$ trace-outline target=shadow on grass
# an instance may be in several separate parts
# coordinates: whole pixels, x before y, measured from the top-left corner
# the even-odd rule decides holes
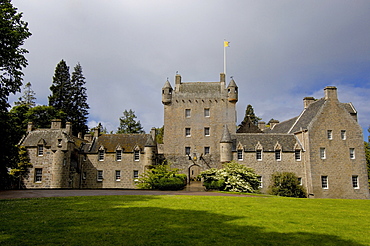
[[[29,200],[40,206],[36,209],[30,208],[23,216],[18,213],[18,218],[5,213],[6,223],[14,223],[0,226],[0,243],[4,245],[32,245],[36,244],[47,245],[185,245],[313,245],[362,245],[355,242],[344,240],[337,236],[302,232],[292,233],[283,233],[266,231],[262,225],[244,225],[238,220],[245,218],[241,216],[229,216],[197,210],[173,209],[145,206],[145,202],[154,199],[161,199],[154,196],[132,196],[116,202],[104,197],[95,200],[74,198],[73,203],[67,203],[62,208],[54,203],[44,204],[46,200]],[[134,206],[138,200],[140,205]],[[54,209],[59,207],[59,211]],[[16,221],[20,222],[16,226]],[[65,199],[60,202],[69,200]]]

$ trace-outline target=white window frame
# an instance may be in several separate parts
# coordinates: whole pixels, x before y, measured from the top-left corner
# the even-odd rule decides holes
[[[98,160],[100,161],[104,161],[105,155],[105,151],[103,150],[99,150],[98,153]]]
[[[116,170],[115,173],[115,180],[117,181],[121,181],[121,170]]]
[[[277,161],[281,161],[282,160],[281,155],[282,153],[281,152],[283,151],[279,150],[275,150],[275,160]]]
[[[191,116],[191,109],[185,109],[185,118],[190,118]]]
[[[303,186],[301,185],[303,185],[302,181],[302,177],[298,177],[298,181],[299,185]]]
[[[295,160],[297,161],[301,161],[301,150],[296,149],[294,154],[295,156]]]
[[[352,185],[354,189],[359,189],[359,180],[358,175],[352,175]]]
[[[327,130],[327,138],[330,140],[334,139],[333,138],[333,131],[331,130]]]
[[[185,155],[189,156],[191,153],[191,147],[187,146],[185,148]]]
[[[186,129],[185,127],[185,136],[187,137],[191,137],[191,128],[187,127]]]
[[[42,145],[38,145],[38,147],[37,152],[38,156],[43,156],[44,154],[44,146]]]
[[[210,117],[210,108],[204,108],[204,117]]]
[[[122,161],[122,150],[118,149],[120,150],[116,150],[116,161]]]
[[[329,189],[329,187],[328,182],[329,184],[328,180],[328,176],[321,176],[321,185],[322,189]]]
[[[259,187],[257,188],[263,188],[263,180],[262,176],[258,176],[257,178],[259,182]]]
[[[211,147],[207,146],[205,147],[204,148],[204,154],[206,155],[210,154],[210,148]]]
[[[342,140],[346,140],[346,130],[341,130],[341,138]]]
[[[324,159],[322,160],[326,159],[326,148],[320,148],[320,159]]]
[[[35,168],[34,173],[35,171],[34,176],[34,182],[37,183],[42,183],[42,168]]]
[[[206,136],[210,136],[210,127],[204,127],[204,135]]]
[[[355,159],[355,148],[349,148],[349,151],[350,159]]]
[[[134,161],[140,161],[140,150],[134,150]]]
[[[237,159],[239,160],[243,160],[243,149],[238,149],[237,152]]]
[[[135,182],[138,181],[139,177],[139,171],[137,170],[133,170],[133,179]]]
[[[262,161],[263,157],[262,159],[262,153],[263,151],[258,149],[257,151],[256,149],[256,160],[258,161]]]
[[[102,182],[104,178],[103,174],[103,170],[97,170],[97,181],[101,182],[101,180]]]

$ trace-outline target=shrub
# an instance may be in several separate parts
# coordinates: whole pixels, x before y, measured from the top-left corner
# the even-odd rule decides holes
[[[256,192],[259,186],[258,175],[254,173],[254,170],[236,162],[232,160],[232,162],[224,164],[222,169],[210,169],[205,171],[200,174],[204,180],[203,185],[208,189],[215,189],[228,191],[239,192]]]
[[[186,174],[178,174],[179,169],[171,169],[169,165],[162,164],[153,166],[143,174],[141,176],[137,184],[138,188],[143,189],[150,189],[171,190],[179,190],[183,189],[186,185]]]
[[[298,178],[294,173],[288,172],[280,172],[282,173],[277,172],[277,173],[272,174],[271,178],[272,184],[269,188],[269,193],[273,195],[283,196],[288,197],[292,197],[303,198],[307,197],[305,189],[299,183]]]

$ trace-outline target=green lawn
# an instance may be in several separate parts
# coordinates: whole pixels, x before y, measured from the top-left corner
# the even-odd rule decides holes
[[[274,197],[169,196],[102,196],[98,197],[80,197],[0,200],[0,245],[226,245],[370,245],[370,200],[297,199]]]

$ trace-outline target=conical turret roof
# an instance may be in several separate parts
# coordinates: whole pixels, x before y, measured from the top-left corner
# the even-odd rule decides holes
[[[167,80],[164,85],[163,88],[163,89],[166,88],[172,88],[172,87],[169,81]]]
[[[227,125],[224,125],[223,129],[223,133],[220,143],[231,143],[232,141],[232,139],[229,131]]]
[[[237,86],[233,78],[232,78],[230,82],[229,83],[228,87],[237,87]]]

